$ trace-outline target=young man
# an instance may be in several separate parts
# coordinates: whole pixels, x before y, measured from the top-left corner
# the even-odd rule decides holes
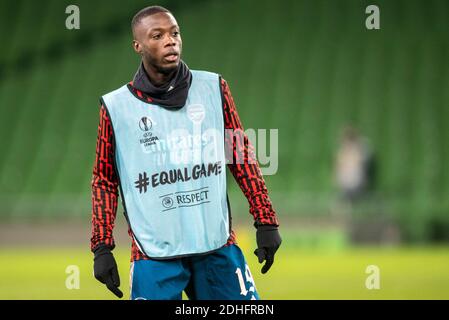
[[[261,273],[267,272],[274,260],[274,255],[281,243],[276,215],[273,209],[258,165],[251,146],[243,131],[228,85],[219,75],[208,72],[190,70],[181,59],[182,44],[179,27],[173,15],[165,8],[154,6],[139,11],[132,20],[133,47],[143,60],[132,82],[102,97],[92,189],[93,207],[91,249],[94,254],[94,276],[118,297],[122,295],[116,262],[111,252],[115,246],[112,234],[116,212],[119,187],[132,241],[131,274],[131,299],[181,299],[183,290],[192,299],[259,299],[253,279],[232,230],[230,211],[226,188],[226,153],[230,153],[232,158],[227,165],[249,202],[250,213],[254,216],[258,249],[254,250],[260,262],[266,261]],[[238,133],[236,138],[224,133],[228,128]],[[238,134],[244,138],[239,143]]]

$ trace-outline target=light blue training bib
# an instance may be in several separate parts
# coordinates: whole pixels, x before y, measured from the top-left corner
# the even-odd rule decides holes
[[[215,250],[225,245],[230,233],[230,219],[226,191],[226,166],[224,146],[224,124],[219,75],[212,73],[192,70],[192,81],[185,106],[179,109],[172,109],[144,102],[135,97],[125,85],[118,89],[103,96],[102,99],[111,119],[115,138],[115,161],[120,183],[121,195],[127,219],[139,249],[149,257],[162,259],[203,253]]]

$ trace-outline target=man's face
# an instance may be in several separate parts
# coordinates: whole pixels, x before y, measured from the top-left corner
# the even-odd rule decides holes
[[[161,12],[143,18],[134,28],[134,35],[133,46],[135,51],[140,54],[146,63],[156,71],[164,74],[168,74],[177,68],[180,62],[180,58],[182,49],[182,42],[178,25],[174,17],[170,13]]]

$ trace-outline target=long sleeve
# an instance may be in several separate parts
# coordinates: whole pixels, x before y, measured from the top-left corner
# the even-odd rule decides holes
[[[254,148],[245,133],[227,82],[221,78],[221,83],[223,98],[224,117],[226,133],[225,139],[227,159],[231,160],[227,165],[248,201],[250,209],[249,210],[255,221],[255,226],[262,225],[280,225],[268,194],[267,188],[254,153]]]
[[[113,249],[115,245],[112,233],[116,216],[118,200],[118,179],[114,165],[114,138],[110,119],[104,106],[100,107],[100,120],[98,130],[96,150],[96,154],[91,185],[92,187],[92,228],[91,249],[92,251],[100,245],[106,245]]]

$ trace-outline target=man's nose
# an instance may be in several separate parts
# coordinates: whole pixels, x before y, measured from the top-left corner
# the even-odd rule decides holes
[[[175,38],[171,35],[168,35],[166,42],[166,44],[164,45],[168,46],[172,46],[176,44]]]

